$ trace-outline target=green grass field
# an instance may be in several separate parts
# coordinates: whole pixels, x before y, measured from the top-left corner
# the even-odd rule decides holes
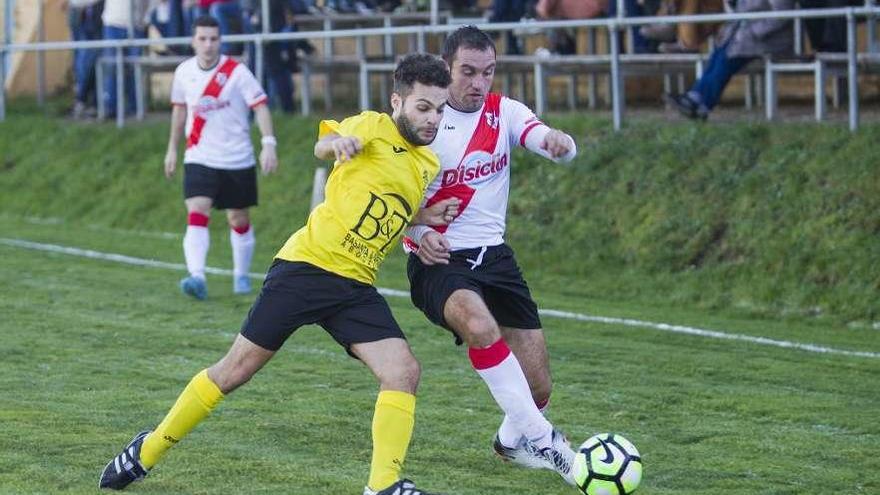
[[[550,417],[577,442],[603,430],[623,433],[641,449],[645,465],[642,494],[733,494],[880,493],[880,393],[880,358],[851,357],[611,325],[545,318],[556,385]],[[225,353],[253,298],[232,296],[229,277],[209,276],[211,298],[204,304],[185,299],[176,292],[180,272],[0,245],[0,306],[2,310],[0,360],[0,494],[96,493],[98,471],[134,433],[157,424],[190,377]],[[293,336],[276,358],[248,385],[231,395],[198,429],[172,451],[144,482],[130,487],[132,493],[268,493],[319,494],[360,493],[367,474],[370,448],[369,424],[376,391],[372,377],[316,327],[306,327]],[[463,353],[444,332],[432,326],[405,298],[388,298],[424,367],[415,434],[405,472],[427,488],[453,494],[575,494],[554,473],[519,470],[497,461],[489,448],[500,413]],[[576,297],[536,271],[530,275],[541,307],[678,324],[844,349],[880,353],[880,330],[809,320],[767,319]],[[180,263],[179,235],[0,214],[0,236]],[[400,253],[390,260],[380,286],[406,289]],[[230,267],[228,243],[215,231],[210,266]],[[270,261],[265,255],[255,261],[255,270],[262,270]],[[259,239],[266,249],[283,239]]]

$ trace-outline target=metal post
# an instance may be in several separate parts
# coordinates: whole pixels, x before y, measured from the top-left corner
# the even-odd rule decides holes
[[[262,33],[267,34],[270,32],[270,19],[269,0],[261,0],[261,21]]]
[[[324,201],[324,190],[326,185],[327,175],[327,169],[323,167],[319,167],[315,171],[313,178],[313,184],[310,211],[312,210]]]
[[[534,62],[534,81],[535,103],[535,111],[536,115],[540,116],[544,114],[546,105],[545,96],[545,80],[542,62]]]
[[[368,110],[370,105],[369,84],[369,74],[366,63],[363,60],[360,65],[359,83],[360,89],[359,102],[361,111]]]
[[[866,32],[868,39],[868,51],[872,53],[876,52],[877,49],[876,44],[876,20],[875,15],[871,14],[866,17]],[[875,6],[875,0],[866,0],[865,6],[871,8]]]
[[[393,39],[390,34],[385,34],[383,37],[383,57],[390,57],[394,55]],[[388,28],[392,27],[391,16],[386,14],[383,18],[383,27]]]
[[[137,62],[132,62],[133,66],[136,101],[136,117],[138,121],[142,121],[144,119],[145,111],[145,104],[144,77],[142,64]]]
[[[773,65],[768,59],[765,63],[765,86],[766,104],[765,108],[766,112],[766,119],[770,121],[774,120],[777,101],[775,89],[775,74],[773,70]]]
[[[824,118],[825,114],[825,96],[824,92],[825,86],[825,69],[824,64],[821,60],[817,60],[814,62],[815,72],[814,76],[815,88],[815,117],[817,122],[821,122]]]
[[[302,115],[306,116],[310,115],[311,107],[311,65],[307,58],[303,62],[301,76],[301,107]],[[329,86],[325,91],[330,91]]]
[[[623,92],[620,67],[620,50],[618,37],[619,31],[619,25],[614,25],[611,30],[610,42],[611,60],[611,82],[613,125],[614,131],[619,131],[622,125],[623,99]],[[618,0],[618,5],[622,5],[622,0]]]
[[[794,19],[794,54],[798,55],[802,55],[803,51],[803,19],[799,18]]]
[[[331,58],[333,55],[333,38],[325,37],[324,40],[324,52],[323,54],[325,58]],[[332,31],[333,27],[332,21],[329,17],[325,17],[323,21],[323,31]]]
[[[106,112],[104,94],[106,90],[104,87],[104,79],[105,63],[104,50],[102,47],[100,54],[98,55],[95,68],[96,72],[96,79],[95,77],[96,90],[97,118],[102,121],[106,118]]]
[[[596,74],[591,72],[588,76],[588,108],[595,109],[597,105],[597,89],[598,83]],[[587,32],[587,53],[591,55],[596,54],[596,28],[590,27]]]
[[[430,24],[433,26],[438,24],[439,10],[439,0],[431,0],[430,9]]]
[[[46,87],[45,58],[45,51],[41,50],[37,52],[37,98],[39,106],[43,107],[45,103]],[[45,42],[44,1],[45,0],[38,0],[37,4],[38,22],[37,28],[38,30],[38,42]]]
[[[255,75],[257,80],[262,85],[264,81],[264,54],[262,38],[257,38],[255,41],[255,70],[256,74]]]
[[[852,7],[847,12],[847,30],[848,76],[849,118],[849,129],[853,131],[857,130],[859,122],[857,66],[856,20]]]
[[[5,121],[5,91],[6,57],[7,52],[5,49],[5,45],[0,45],[0,122]]]
[[[420,29],[417,34],[417,51],[421,53],[425,52],[426,46],[426,35],[424,29]]]
[[[125,99],[123,53],[123,47],[117,44],[116,51],[115,67],[116,71],[116,123],[118,128],[124,127],[125,109],[126,97]]]

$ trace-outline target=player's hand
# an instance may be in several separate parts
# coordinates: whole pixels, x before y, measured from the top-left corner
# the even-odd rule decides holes
[[[357,137],[351,136],[342,136],[332,141],[331,145],[335,158],[338,162],[343,163],[349,160],[362,151],[363,147],[361,142]]]
[[[459,207],[461,200],[456,197],[441,200],[429,207],[420,209],[413,221],[412,224],[435,225],[448,225],[459,215]]]
[[[540,146],[543,150],[547,151],[551,158],[555,159],[564,156],[570,152],[572,148],[572,142],[570,137],[563,132],[556,129],[551,129],[546,135]]]
[[[430,231],[423,235],[419,243],[419,249],[415,253],[419,258],[423,264],[427,265],[444,264],[448,264],[450,257],[450,245],[447,239],[441,233],[434,231]]]
[[[265,175],[271,173],[276,170],[278,165],[275,146],[273,145],[263,145],[260,155],[260,162],[262,173]]]
[[[172,149],[167,151],[164,161],[164,171],[166,178],[170,179],[174,174],[176,169],[177,159],[177,151]]]

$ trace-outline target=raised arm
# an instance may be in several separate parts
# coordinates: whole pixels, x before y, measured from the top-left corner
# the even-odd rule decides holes
[[[171,178],[176,170],[177,156],[180,140],[184,133],[187,114],[186,105],[174,104],[172,109],[171,124],[168,146],[164,162],[164,170],[166,178]]]
[[[362,151],[363,147],[361,141],[357,137],[351,136],[343,136],[332,132],[325,135],[316,142],[314,149],[314,155],[321,160],[335,160],[340,163],[344,163]]]

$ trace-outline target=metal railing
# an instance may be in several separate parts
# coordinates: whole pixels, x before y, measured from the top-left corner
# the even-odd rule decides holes
[[[869,0],[868,5],[863,7],[754,12],[644,17],[617,17],[574,20],[537,21],[527,24],[530,30],[545,30],[563,28],[605,28],[612,34],[609,49],[613,126],[616,131],[622,127],[624,94],[622,80],[621,59],[622,51],[616,34],[625,29],[649,24],[712,23],[742,20],[783,19],[799,20],[844,17],[847,25],[847,66],[849,97],[849,128],[854,131],[858,126],[858,79],[856,32],[856,21],[860,18],[872,19],[880,14],[880,9]],[[254,43],[257,56],[255,72],[262,77],[262,45],[270,42],[300,40],[318,40],[383,36],[416,35],[419,47],[424,47],[426,36],[444,34],[458,29],[459,25],[429,25],[365,28],[328,31],[307,31],[287,33],[261,33],[224,36],[224,41]],[[64,41],[14,44],[6,43],[0,45],[0,121],[5,120],[5,69],[3,65],[6,53],[23,52],[42,52],[54,50],[113,48],[118,70],[122,68],[123,50],[133,47],[190,45],[191,39],[186,37],[171,38],[82,41],[78,42]],[[523,24],[519,22],[481,24],[480,28],[486,31],[506,31],[523,29]],[[124,79],[117,77],[117,95],[124,95]],[[117,112],[117,126],[124,126],[124,112]],[[871,39],[868,46],[874,46]]]

